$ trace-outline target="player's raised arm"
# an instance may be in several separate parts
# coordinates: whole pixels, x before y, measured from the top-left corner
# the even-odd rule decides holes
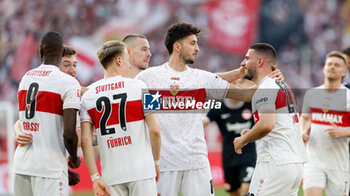
[[[232,84],[231,83],[227,93],[226,97],[229,98],[238,100],[246,102],[251,102],[253,96],[256,90],[256,87],[258,86],[252,86],[252,87],[247,89],[245,88],[238,87],[237,85]]]
[[[64,141],[65,146],[69,154],[69,166],[72,168],[78,168],[80,164],[80,158],[77,156],[78,138],[76,131],[76,117],[77,109],[68,109],[68,108],[63,110],[64,131],[63,135]]]
[[[223,79],[230,83],[231,83],[238,79],[243,77],[245,73],[245,69],[242,67],[229,71],[221,73],[215,73]]]
[[[148,114],[145,118],[145,120],[149,129],[150,134],[150,138],[152,149],[152,151],[155,163],[156,171],[157,175],[156,180],[158,183],[160,171],[159,167],[160,163],[160,155],[161,141],[161,137],[159,125],[157,121],[156,116],[155,114]]]

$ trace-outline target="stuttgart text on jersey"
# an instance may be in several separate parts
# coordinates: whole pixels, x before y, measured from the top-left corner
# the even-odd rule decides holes
[[[96,94],[101,93],[99,92],[109,91],[121,88],[124,88],[124,81],[121,81],[119,82],[106,84],[98,86],[94,89],[96,89]]]

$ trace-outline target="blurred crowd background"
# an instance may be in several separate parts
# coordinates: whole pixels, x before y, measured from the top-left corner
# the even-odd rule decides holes
[[[168,60],[168,54],[163,43],[164,35],[168,26],[175,22],[180,21],[192,23],[202,29],[202,33],[199,38],[200,51],[197,60],[193,66],[199,68],[213,72],[220,72],[238,68],[249,45],[255,42],[267,42],[271,44],[277,49],[279,57],[278,66],[282,71],[286,80],[292,88],[307,88],[322,84],[322,68],[325,57],[328,52],[334,50],[341,50],[346,47],[350,46],[350,0],[217,0],[59,0],[0,0],[0,101],[11,101],[16,108],[17,99],[16,95],[19,82],[21,78],[26,71],[39,65],[38,50],[39,39],[46,31],[55,30],[62,34],[67,44],[77,49],[78,53],[78,79],[82,85],[87,85],[102,77],[102,69],[97,60],[96,51],[103,42],[114,39],[121,40],[127,33],[140,33],[146,35],[150,42],[152,55],[150,66],[162,64]],[[3,134],[5,128],[1,122],[0,141],[4,145]]]

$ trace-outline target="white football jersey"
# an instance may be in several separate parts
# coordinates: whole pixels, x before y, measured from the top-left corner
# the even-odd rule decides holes
[[[335,92],[330,93],[325,90],[323,85],[320,86],[307,91],[304,97],[303,112],[304,115],[310,116],[311,120],[311,126],[310,137],[306,148],[309,161],[313,164],[320,168],[327,169],[347,171],[349,168],[349,137],[343,137],[338,139],[334,139],[330,137],[326,130],[332,127],[330,123],[332,122],[340,128],[350,128],[350,90],[343,85]]]
[[[63,110],[68,108],[79,109],[80,103],[80,85],[76,79],[60,71],[58,67],[53,65],[42,65],[37,68],[28,71],[23,77],[19,85],[18,93],[19,113],[19,120],[22,130],[30,131],[33,136],[33,141],[28,145],[24,147],[18,146],[15,152],[14,159],[14,169],[15,173],[34,176],[57,178],[62,174],[62,171],[67,171],[67,167],[66,152],[63,139]]]
[[[142,89],[146,89],[146,85],[142,81],[134,79],[126,78],[119,76],[109,78],[100,80],[92,84],[82,97],[80,114],[81,118],[81,122],[91,122],[96,129],[97,139],[99,145],[101,161],[102,177],[108,185],[118,184],[155,177],[155,168],[151,145],[147,133],[142,105]]]
[[[301,163],[306,161],[306,154],[300,131],[299,116],[294,95],[287,85],[284,83],[279,83],[270,77],[266,76],[261,82],[252,99],[252,110],[255,123],[259,122],[259,115],[265,112],[271,112],[276,113],[275,126],[269,134],[262,138],[256,141],[257,151],[257,162],[268,162],[272,160],[278,165],[292,163]]]
[[[159,122],[162,137],[161,154],[161,163],[160,167],[161,171],[173,171],[193,169],[203,168],[209,166],[207,151],[202,122],[203,113],[184,112],[162,113],[157,113],[157,118]],[[222,100],[226,95],[229,85],[226,81],[214,74],[206,71],[187,67],[186,71],[178,72],[174,70],[166,63],[165,64],[147,69],[138,74],[136,78],[145,82],[149,89],[173,89],[174,91],[184,89],[189,94],[202,94],[206,97],[213,99]]]

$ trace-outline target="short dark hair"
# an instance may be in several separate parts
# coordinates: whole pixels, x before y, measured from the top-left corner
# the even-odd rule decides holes
[[[122,55],[124,50],[126,47],[125,43],[124,43],[120,41],[107,41],[109,42],[105,42],[98,50],[97,55],[99,59],[100,62],[104,68],[105,69],[107,68],[110,62],[112,62],[115,57]]]
[[[277,55],[276,51],[273,46],[267,43],[256,43],[252,45],[248,48],[251,49],[252,49],[265,55],[268,57],[270,57],[274,64],[276,63]]]
[[[344,49],[343,50],[342,52],[348,56],[350,56],[350,47],[348,47]]]
[[[45,57],[55,58],[59,56],[61,57],[63,52],[63,40],[62,36],[57,32],[52,31],[45,33],[43,37],[40,39],[39,50],[41,59],[43,60],[44,56]]]
[[[201,31],[200,28],[197,27],[191,24],[179,22],[174,24],[169,27],[165,36],[165,40],[164,43],[169,53],[169,55],[171,55],[173,51],[173,44],[178,41],[190,35],[194,35],[198,36],[199,35]]]
[[[140,34],[129,34],[125,36],[122,41],[125,43],[128,48],[131,48],[135,46],[136,45],[135,42],[136,44],[135,40],[138,38],[144,39],[148,40],[147,39],[144,35]]]
[[[69,46],[65,45],[63,47],[65,51],[64,52],[63,56],[67,56],[76,55],[76,50],[73,48]]]

